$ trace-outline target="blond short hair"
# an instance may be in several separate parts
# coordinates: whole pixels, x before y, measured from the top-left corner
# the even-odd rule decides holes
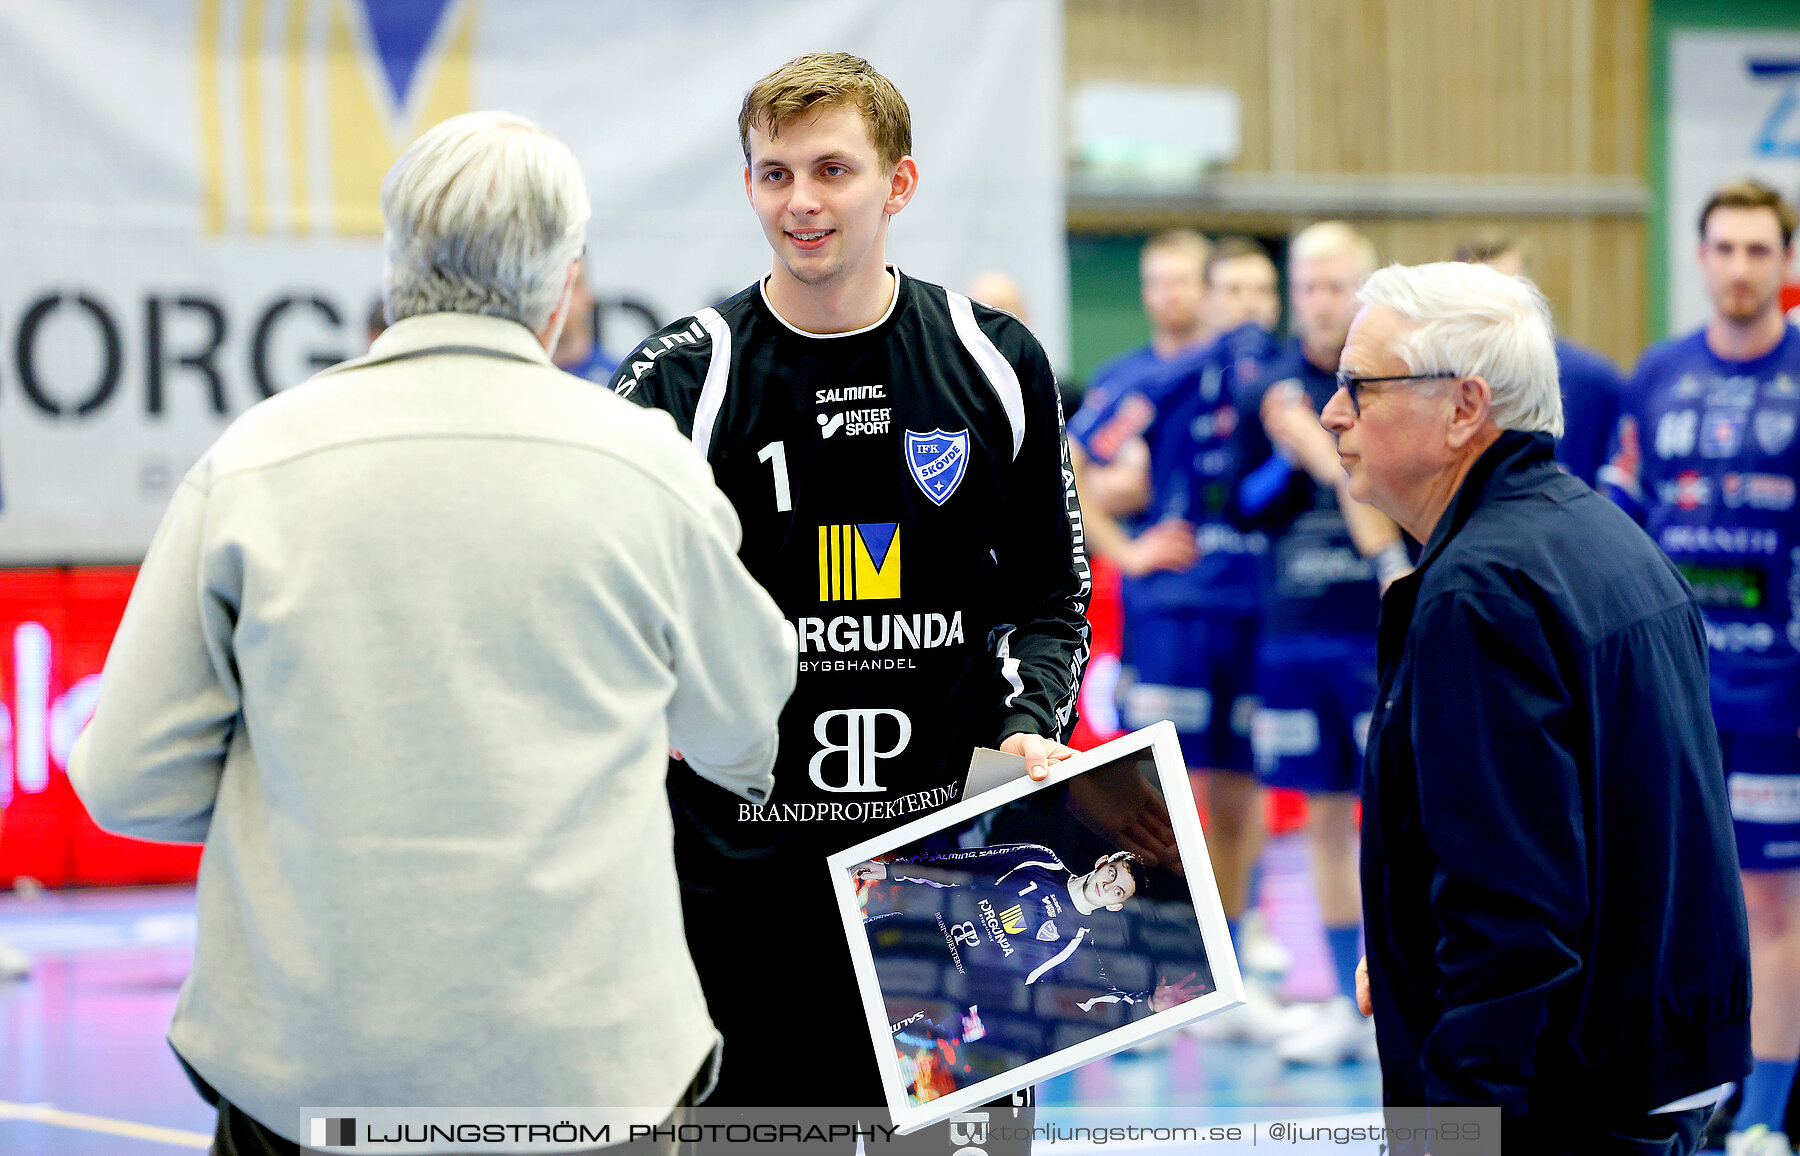
[[[1211,242],[1195,229],[1177,228],[1159,232],[1146,241],[1140,253],[1140,264],[1153,253],[1168,252],[1191,258],[1197,271],[1204,270],[1212,252]]]
[[[1288,260],[1290,268],[1299,261],[1330,255],[1346,254],[1356,262],[1360,278],[1365,279],[1377,269],[1379,260],[1375,245],[1366,235],[1343,221],[1321,221],[1305,227],[1295,234],[1289,243]]]
[[[843,104],[860,110],[880,158],[892,170],[912,149],[910,110],[896,87],[865,60],[846,52],[805,54],[790,61],[756,82],[746,94],[738,118],[740,141],[747,164],[750,160],[750,129],[762,128],[772,140],[781,127],[808,113]]]

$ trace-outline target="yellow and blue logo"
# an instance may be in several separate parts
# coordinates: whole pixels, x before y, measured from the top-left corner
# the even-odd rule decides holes
[[[901,571],[899,527],[896,523],[821,525],[818,538],[819,597],[821,601],[839,601],[895,599],[901,597]]]
[[[196,60],[203,191],[203,227],[207,234],[380,236],[381,230],[379,183],[406,145],[430,125],[473,109],[471,77],[478,0],[198,0]]]

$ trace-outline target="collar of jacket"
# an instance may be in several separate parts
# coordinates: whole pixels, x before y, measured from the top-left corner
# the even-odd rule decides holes
[[[1554,440],[1551,434],[1506,431],[1477,459],[1424,547],[1415,570],[1393,582],[1382,597],[1377,647],[1378,667],[1384,680],[1403,648],[1425,570],[1483,503],[1533,482],[1541,470],[1558,471],[1554,457]]]
[[[490,351],[509,360],[528,360],[553,369],[551,357],[534,334],[520,322],[478,314],[443,312],[406,317],[390,326],[378,337],[364,356],[339,364],[331,372],[357,368],[364,364],[410,357],[435,349],[459,352]]]
[[[1451,538],[1462,529],[1476,510],[1490,500],[1517,488],[1528,479],[1523,476],[1539,467],[1557,470],[1554,458],[1554,438],[1546,432],[1502,431],[1499,438],[1483,452],[1471,468],[1444,515],[1440,518],[1422,552],[1415,573],[1421,572],[1441,553]]]

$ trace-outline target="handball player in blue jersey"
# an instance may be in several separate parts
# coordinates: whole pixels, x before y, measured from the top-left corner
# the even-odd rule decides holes
[[[1244,415],[1234,439],[1234,511],[1241,529],[1268,534],[1274,574],[1265,605],[1257,681],[1260,703],[1254,726],[1255,761],[1265,783],[1307,792],[1312,875],[1340,991],[1310,1023],[1291,1016],[1275,1045],[1288,1063],[1329,1065],[1374,1055],[1373,1030],[1350,1003],[1360,951],[1359,840],[1355,813],[1364,742],[1375,695],[1375,636],[1381,588],[1410,569],[1399,531],[1387,515],[1348,498],[1334,439],[1319,424],[1319,412],[1335,391],[1337,363],[1357,308],[1355,294],[1377,263],[1374,247],[1364,236],[1342,222],[1323,222],[1296,233],[1289,250],[1289,286],[1294,337],[1239,401]],[[1220,1027],[1244,1021],[1234,1013],[1219,1018]]]
[[[1206,307],[1205,271],[1213,250],[1210,241],[1192,229],[1173,229],[1155,235],[1146,242],[1139,256],[1140,300],[1151,334],[1146,344],[1102,363],[1091,373],[1084,399],[1098,405],[1104,399],[1124,396],[1140,378],[1206,346],[1212,334]],[[1140,439],[1121,436],[1116,451],[1099,460],[1089,458],[1079,442],[1070,441],[1071,458],[1080,477],[1083,502],[1122,515],[1139,511],[1147,500],[1146,450]]]
[[[1772,188],[1747,179],[1717,190],[1701,212],[1698,256],[1715,312],[1704,328],[1654,346],[1643,355],[1623,393],[1615,447],[1601,477],[1610,495],[1635,516],[1683,572],[1706,616],[1713,711],[1727,775],[1749,921],[1753,991],[1752,1046],[1757,1066],[1748,1078],[1728,1151],[1734,1156],[1789,1152],[1781,1121],[1800,1052],[1800,510],[1796,509],[1796,476],[1800,474],[1800,332],[1782,316],[1778,294],[1791,257],[1797,211]]]
[[[1624,380],[1618,369],[1604,355],[1559,337],[1555,343],[1564,418],[1564,432],[1556,441],[1556,458],[1571,475],[1595,486],[1617,421]],[[1454,257],[1460,262],[1486,264],[1512,277],[1527,275],[1524,246],[1508,238],[1471,241],[1459,246]]]
[[[1089,544],[1120,567],[1124,618],[1123,668],[1118,694],[1121,723],[1132,730],[1166,718],[1176,724],[1188,768],[1205,773],[1211,826],[1207,846],[1235,941],[1249,898],[1249,876],[1260,850],[1261,812],[1248,738],[1254,703],[1251,686],[1266,544],[1261,534],[1240,534],[1227,520],[1230,439],[1239,419],[1232,398],[1239,378],[1253,376],[1275,348],[1270,331],[1280,315],[1275,268],[1260,245],[1243,237],[1221,239],[1206,265],[1207,316],[1222,334],[1205,346],[1157,364],[1138,364],[1134,375],[1121,368],[1098,382],[1068,427]],[[1096,479],[1133,469],[1143,471],[1144,503],[1126,513],[1102,496],[1130,491],[1132,486]]]
[[[1146,369],[1164,365],[1175,358],[1202,347],[1211,336],[1206,313],[1205,269],[1213,249],[1202,235],[1186,228],[1159,233],[1146,242],[1139,257],[1140,300],[1151,331],[1148,343],[1101,364],[1090,377],[1089,392],[1104,391],[1115,381],[1130,381]]]

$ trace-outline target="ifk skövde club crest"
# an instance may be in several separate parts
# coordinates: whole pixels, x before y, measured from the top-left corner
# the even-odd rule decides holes
[[[941,505],[954,493],[965,475],[969,456],[969,436],[966,430],[951,432],[940,430],[923,433],[907,430],[905,440],[905,455],[909,472],[924,493],[934,504]]]

